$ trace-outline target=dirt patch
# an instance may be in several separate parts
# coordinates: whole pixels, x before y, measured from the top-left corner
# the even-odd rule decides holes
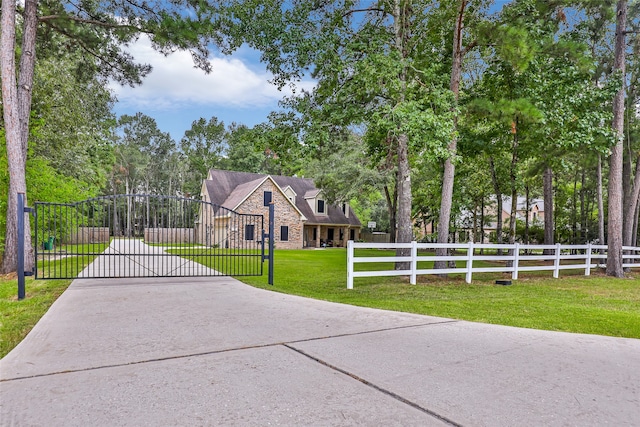
[[[17,272],[10,272],[10,273],[3,275],[2,278],[4,280],[17,280]]]

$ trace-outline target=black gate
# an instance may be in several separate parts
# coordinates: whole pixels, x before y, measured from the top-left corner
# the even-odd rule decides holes
[[[206,202],[194,199],[166,196],[133,194],[106,196],[69,204],[36,202],[34,210],[35,224],[33,235],[36,261],[36,279],[204,276],[262,276],[265,247],[264,219],[262,215],[243,214]],[[272,208],[269,220],[273,219]]]

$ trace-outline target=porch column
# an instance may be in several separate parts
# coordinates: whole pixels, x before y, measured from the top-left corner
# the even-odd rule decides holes
[[[316,227],[316,238],[317,236],[316,243],[316,248],[320,248],[321,232],[321,227],[322,226],[318,225]]]

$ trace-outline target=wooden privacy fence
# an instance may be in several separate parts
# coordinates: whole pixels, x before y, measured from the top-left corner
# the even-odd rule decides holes
[[[192,243],[196,241],[193,228],[144,228],[144,239],[146,243],[156,243],[179,244]]]
[[[347,289],[353,289],[354,277],[409,276],[411,284],[416,284],[416,275],[465,274],[466,283],[471,283],[473,274],[490,272],[511,273],[513,281],[517,279],[519,272],[534,271],[553,271],[553,277],[558,279],[560,270],[574,269],[584,269],[584,274],[589,277],[591,269],[606,265],[607,245],[557,245],[485,244],[471,243],[457,244],[420,243],[414,241],[410,243],[357,243],[349,241],[347,247]],[[398,270],[379,270],[355,271],[355,263],[395,263],[397,262],[404,262],[410,268]],[[640,267],[640,247],[623,246],[623,268]],[[406,249],[407,256],[355,256],[355,249],[385,249],[389,250]],[[448,267],[443,269],[419,268],[418,262],[445,261]],[[430,253],[420,253],[419,251],[435,252],[439,247],[454,250],[454,255],[440,256]],[[492,261],[497,265],[478,267],[473,265],[477,261]],[[492,254],[478,254],[479,249]],[[456,263],[455,267],[449,267],[450,262]],[[463,251],[463,255],[456,254]],[[461,262],[465,266],[458,266]]]

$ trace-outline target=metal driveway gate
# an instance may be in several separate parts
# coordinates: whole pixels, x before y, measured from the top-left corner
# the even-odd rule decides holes
[[[106,196],[68,204],[36,202],[34,209],[25,208],[35,214],[35,225],[33,234],[36,266],[35,275],[37,279],[151,277],[202,276],[258,276],[263,274],[263,261],[268,258],[272,266],[272,249],[265,257],[265,242],[269,235],[264,232],[264,219],[262,215],[242,214],[201,200],[167,196],[134,194]],[[273,222],[273,204],[270,208],[270,222]],[[271,267],[268,282],[273,283]]]

